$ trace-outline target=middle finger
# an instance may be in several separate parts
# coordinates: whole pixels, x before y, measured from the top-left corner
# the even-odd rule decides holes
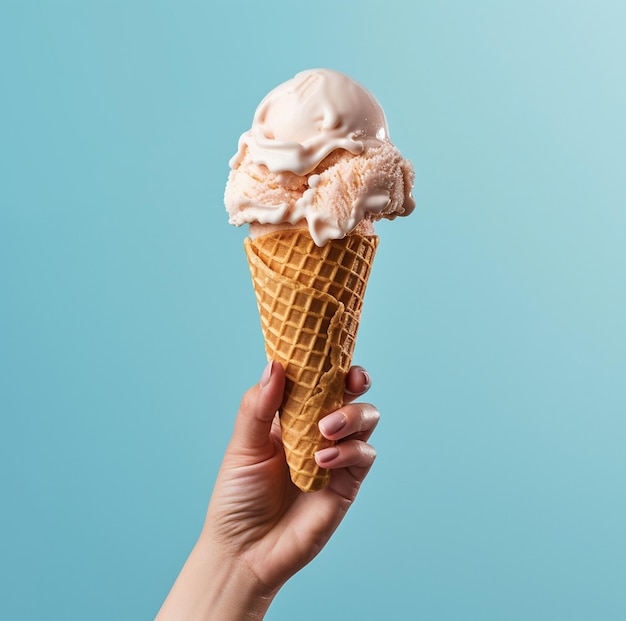
[[[337,441],[350,437],[362,440],[367,441],[373,432],[380,418],[380,413],[373,405],[366,403],[352,403],[343,407],[321,419],[318,425],[321,432],[327,439]]]

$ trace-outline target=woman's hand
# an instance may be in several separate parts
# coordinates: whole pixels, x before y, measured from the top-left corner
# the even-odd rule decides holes
[[[359,367],[352,368],[347,379],[346,406],[322,419],[319,426],[323,436],[338,443],[317,453],[316,458],[319,465],[332,470],[330,485],[318,492],[304,493],[291,483],[280,437],[280,427],[276,412],[282,400],[284,387],[284,372],[280,364],[270,362],[259,384],[248,391],[242,401],[233,436],[222,464],[208,512],[203,535],[211,540],[226,553],[233,554],[241,558],[269,591],[275,591],[292,575],[312,559],[324,546],[356,497],[360,485],[375,459],[375,451],[367,442],[379,419],[379,412],[369,404],[348,404],[369,389],[369,376]]]
[[[352,402],[370,388],[369,376],[361,367],[353,367],[347,376],[344,406],[322,419],[318,425],[322,434],[337,444],[316,453],[317,464],[332,471],[329,485],[320,491],[309,493],[302,492],[291,482],[282,444],[277,412],[283,397],[285,378],[282,366],[276,362],[268,364],[259,383],[250,389],[243,397],[232,437],[225,454],[216,482],[200,538],[162,610],[159,619],[261,619],[276,593],[285,581],[315,557],[328,541],[354,500],[361,484],[377,456],[368,441],[379,419],[379,413],[373,405]],[[177,616],[165,616],[164,611],[175,612]],[[190,607],[190,602],[197,600],[197,605]]]

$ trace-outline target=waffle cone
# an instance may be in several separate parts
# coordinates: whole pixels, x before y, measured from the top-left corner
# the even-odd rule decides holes
[[[298,229],[273,232],[254,239],[246,239],[244,244],[257,300],[268,359],[282,362],[286,376],[285,394],[280,411],[282,438],[292,480],[302,491],[317,491],[328,484],[331,472],[318,466],[314,458],[315,452],[332,444],[320,434],[317,423],[324,416],[340,407],[343,403],[346,376],[351,364],[365,290],[378,242],[378,237],[352,234],[340,240],[331,240],[322,247],[317,247],[307,231]]]

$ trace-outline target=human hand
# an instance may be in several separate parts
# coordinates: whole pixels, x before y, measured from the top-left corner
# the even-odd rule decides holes
[[[369,375],[360,367],[353,367],[347,375],[343,406],[320,421],[319,428],[323,435],[337,444],[315,454],[319,465],[331,470],[330,484],[322,490],[311,493],[302,492],[291,482],[283,448],[277,411],[283,398],[285,379],[283,367],[275,362],[268,364],[259,383],[246,392],[242,400],[231,440],[228,446],[217,478],[201,535],[157,617],[159,621],[171,619],[219,619],[223,621],[262,619],[274,596],[285,581],[315,557],[328,541],[351,505],[376,456],[375,451],[368,441],[379,419],[378,409],[368,403],[351,403],[370,388]]]
[[[371,404],[350,403],[370,389],[370,378],[361,367],[353,367],[347,376],[344,406],[320,421],[319,428],[323,435],[337,444],[316,453],[318,464],[332,471],[330,483],[325,489],[311,493],[301,492],[290,480],[280,436],[280,425],[276,412],[282,401],[285,377],[280,363],[269,363],[260,382],[244,395],[236,421],[234,433],[225,455],[207,514],[203,535],[225,554],[237,556],[258,579],[260,586],[270,594],[276,592],[285,581],[311,560],[324,546],[351,505],[376,456],[373,447],[367,443],[379,419],[379,413]]]

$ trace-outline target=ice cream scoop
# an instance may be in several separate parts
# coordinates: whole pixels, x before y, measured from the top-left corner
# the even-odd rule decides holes
[[[264,164],[273,172],[289,171],[299,175],[309,174],[328,155],[336,149],[342,148],[355,155],[362,153],[366,145],[378,144],[387,139],[388,130],[384,112],[374,96],[359,84],[341,73],[326,69],[304,71],[274,89],[262,100],[255,113],[251,129],[240,137],[238,154],[231,160],[230,165],[234,168],[240,163],[246,148],[250,150],[252,160],[257,164]]]
[[[327,69],[315,69],[302,72],[274,89],[258,105],[251,128],[240,137],[237,154],[230,160],[231,171],[225,193],[225,202],[232,225],[250,223],[254,234],[260,230],[256,224],[306,227],[317,245],[321,246],[331,239],[339,239],[353,231],[373,234],[373,222],[382,218],[390,219],[410,214],[415,205],[411,192],[414,180],[413,169],[389,140],[385,114],[374,96],[361,85],[344,74]]]

